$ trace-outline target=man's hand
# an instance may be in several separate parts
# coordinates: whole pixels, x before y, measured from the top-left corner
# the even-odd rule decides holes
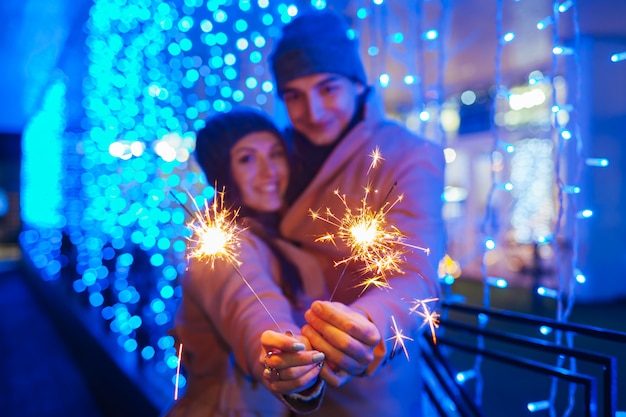
[[[348,381],[346,373],[351,377],[362,375],[374,358],[374,348],[381,342],[381,334],[375,325],[369,321],[363,312],[338,302],[320,301],[315,301],[305,315],[307,323],[302,329],[302,333],[310,342],[313,348],[324,353],[329,369],[322,370],[322,376],[331,386],[339,386]]]

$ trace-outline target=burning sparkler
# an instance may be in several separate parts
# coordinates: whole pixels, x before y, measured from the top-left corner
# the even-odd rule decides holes
[[[244,229],[240,228],[236,222],[240,210],[232,211],[224,207],[224,199],[225,189],[223,188],[214,199],[210,206],[205,201],[205,208],[203,212],[192,197],[192,201],[196,207],[195,220],[188,225],[194,235],[189,240],[195,244],[193,249],[187,257],[210,261],[212,269],[214,268],[216,260],[223,259],[232,265],[236,268],[242,264],[237,258],[240,242],[239,235]]]
[[[417,299],[412,301],[413,305],[410,309],[410,313],[408,314],[414,313],[422,317],[424,320],[422,325],[428,324],[429,325],[433,341],[436,345],[437,340],[436,337],[435,328],[439,328],[439,319],[440,315],[436,311],[432,311],[426,303],[432,302],[436,302],[439,298],[430,298],[422,300]]]
[[[191,197],[197,212],[191,214],[195,220],[188,224],[193,234],[189,240],[195,244],[188,257],[210,262],[211,267],[214,268],[216,260],[223,260],[229,263],[245,284],[250,290],[282,334],[282,329],[249,282],[243,275],[240,270],[241,263],[238,257],[240,246],[240,234],[246,229],[240,227],[236,221],[240,210],[230,210],[224,206],[225,187],[217,194],[210,206],[206,203],[203,211]],[[213,187],[217,190],[217,186]]]
[[[345,265],[331,296],[331,301],[350,262],[360,262],[364,265],[362,270],[364,274],[370,273],[375,276],[362,282],[363,292],[371,285],[381,288],[391,288],[386,278],[390,274],[395,273],[399,274],[404,273],[400,267],[406,248],[419,249],[429,254],[429,249],[408,244],[404,241],[405,237],[396,226],[387,224],[386,215],[395,205],[402,201],[404,195],[400,195],[392,202],[386,201],[394,187],[388,193],[381,207],[377,211],[368,205],[368,199],[372,190],[372,186],[366,186],[364,190],[364,194],[359,207],[353,210],[348,203],[346,195],[335,189],[334,194],[339,198],[345,209],[343,216],[338,218],[328,207],[324,215],[310,209],[309,212],[313,220],[319,219],[335,227],[337,233],[329,233],[315,240],[319,242],[331,242],[336,245],[336,239],[343,241],[350,250],[350,256],[335,262],[335,267]],[[373,168],[383,159],[377,147],[370,155],[372,162],[369,169]]]

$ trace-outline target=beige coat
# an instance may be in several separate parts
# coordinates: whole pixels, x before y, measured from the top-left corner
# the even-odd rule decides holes
[[[362,287],[354,288],[363,278],[360,274],[361,264],[350,263],[333,299],[363,310],[377,326],[385,341],[376,352],[376,359],[367,372],[370,376],[354,379],[339,389],[328,388],[318,416],[418,416],[421,378],[416,343],[406,341],[410,354],[408,361],[403,352],[393,353],[392,315],[403,334],[415,338],[423,324],[423,318],[409,312],[412,300],[439,297],[439,287],[436,272],[438,263],[443,255],[445,233],[441,212],[444,175],[444,159],[441,147],[417,137],[395,123],[383,120],[381,109],[371,99],[366,105],[365,120],[357,124],[334,149],[310,184],[290,207],[282,220],[280,229],[283,236],[301,244],[303,248],[317,258],[326,278],[326,285],[332,292],[344,267],[335,267],[334,263],[350,256],[349,249],[338,240],[336,246],[331,243],[315,240],[329,233],[334,233],[338,230],[322,220],[313,220],[308,210],[318,211],[322,216],[328,207],[339,219],[344,215],[345,207],[334,191],[345,194],[347,203],[353,211],[359,208],[364,194],[364,187],[369,185],[376,191],[369,194],[367,204],[375,211],[402,193],[403,200],[390,209],[386,216],[388,225],[397,227],[406,237],[406,243],[430,249],[430,256],[420,250],[407,250],[402,266],[403,274],[389,277],[390,290],[371,288],[361,295]],[[369,155],[378,147],[384,159],[378,167],[370,169],[372,159]]]
[[[250,416],[279,417],[288,415],[288,409],[285,403],[271,393],[259,382],[263,369],[258,360],[261,354],[260,337],[264,330],[279,330],[240,276],[231,265],[223,261],[217,261],[214,268],[207,262],[191,260],[182,282],[183,297],[175,319],[174,333],[178,341],[183,343],[183,366],[188,379],[185,395],[178,399],[166,413],[167,417],[223,416],[236,417]],[[302,324],[301,313],[293,310],[279,288],[280,270],[275,257],[267,245],[252,233],[245,231],[242,235],[242,243],[238,260],[242,262],[239,270],[261,299],[283,331],[290,330],[297,334]],[[286,242],[280,242],[281,248],[296,265],[305,279],[305,291],[312,297],[319,297],[323,295],[321,272],[312,258]],[[308,305],[310,300],[305,300],[303,305]]]

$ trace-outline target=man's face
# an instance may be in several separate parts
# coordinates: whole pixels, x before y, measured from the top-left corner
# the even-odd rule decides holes
[[[337,74],[321,73],[298,78],[286,83],[283,95],[288,114],[294,129],[305,136],[315,145],[326,145],[334,143],[350,122],[356,110],[357,97],[364,91],[364,85]]]

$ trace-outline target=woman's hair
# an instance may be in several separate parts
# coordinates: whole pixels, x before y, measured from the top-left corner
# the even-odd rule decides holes
[[[235,144],[246,135],[257,132],[271,132],[279,139],[281,144],[286,148],[284,137],[273,122],[262,112],[250,107],[241,107],[225,113],[218,113],[205,121],[205,126],[197,132],[196,138],[195,155],[196,160],[203,171],[209,183],[213,185],[217,184],[219,189],[225,187],[226,192],[224,198],[227,206],[242,206],[241,194],[232,177],[231,162],[231,157],[230,153]]]
[[[225,186],[224,203],[226,207],[240,209],[240,216],[250,218],[255,220],[246,224],[251,231],[265,242],[275,255],[279,263],[281,271],[281,287],[285,296],[293,302],[297,302],[297,294],[302,291],[303,286],[299,272],[293,264],[276,245],[273,239],[278,233],[279,213],[259,213],[243,205],[240,191],[236,185],[232,176],[231,163],[231,151],[235,144],[246,135],[256,132],[271,132],[277,137],[287,153],[287,145],[284,137],[273,122],[262,112],[253,108],[241,107],[226,113],[219,113],[206,120],[204,127],[198,131],[196,137],[195,158],[206,176],[208,182],[220,189]]]

